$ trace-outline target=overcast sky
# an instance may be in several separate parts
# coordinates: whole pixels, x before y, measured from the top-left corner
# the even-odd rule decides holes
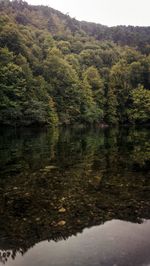
[[[100,23],[106,25],[110,26],[121,25],[129,25],[150,26],[150,0],[26,0],[28,3],[38,5],[47,5],[56,9],[66,14],[67,12],[72,17],[74,17],[79,20],[83,20]]]

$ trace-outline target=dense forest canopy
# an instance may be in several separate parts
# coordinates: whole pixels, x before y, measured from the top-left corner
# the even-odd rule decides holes
[[[76,123],[89,124],[102,124],[146,123],[150,122],[150,27],[141,27],[125,26],[109,27],[98,24],[79,21],[51,8],[43,6],[32,6],[21,0],[0,0],[0,124],[18,125],[45,124],[56,125],[63,124],[67,125]]]

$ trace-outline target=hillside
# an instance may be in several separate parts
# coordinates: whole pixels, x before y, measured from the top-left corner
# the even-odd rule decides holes
[[[42,125],[46,124],[55,125],[63,124],[67,125],[76,123],[89,124],[94,124],[105,123],[109,124],[140,123],[150,123],[150,27],[139,27],[125,26],[109,27],[98,24],[78,21],[51,8],[42,6],[32,6],[20,0],[10,2],[1,0],[0,3],[0,123],[11,125],[26,125],[37,124]]]

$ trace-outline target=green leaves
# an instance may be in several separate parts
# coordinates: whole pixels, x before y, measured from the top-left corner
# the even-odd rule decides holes
[[[80,22],[47,7],[40,6],[35,8],[20,0],[11,1],[1,1],[0,5],[1,9],[0,14],[0,123],[13,124],[45,124],[56,125],[63,124],[67,125],[77,123],[94,124],[105,123],[112,124],[133,122],[138,123],[149,121],[149,96],[144,92],[150,88],[150,57],[148,52],[149,36],[148,38],[149,28],[141,29],[121,27],[108,28],[104,26]],[[140,37],[140,41],[144,46],[140,49],[147,54],[140,53],[138,49],[125,46],[116,45],[112,40],[123,44],[136,44],[135,47],[140,47],[139,40],[135,34],[132,40],[133,31],[138,32],[138,36],[144,36],[144,41]],[[144,86],[144,90],[138,89],[138,93],[136,90],[139,86]]]
[[[145,123],[150,121],[150,90],[146,90],[143,86],[139,86],[139,87],[133,90],[131,94],[131,99],[132,103],[131,107],[128,111],[129,117],[129,121],[131,121],[133,123],[139,122],[141,123]]]

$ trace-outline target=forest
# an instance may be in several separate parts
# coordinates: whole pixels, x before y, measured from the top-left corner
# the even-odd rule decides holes
[[[71,17],[49,7],[43,6],[33,6],[21,0],[0,0],[0,125],[24,126],[37,125],[43,126],[48,125],[52,126],[81,124],[86,125],[107,125],[130,124],[148,124],[150,121],[150,27],[141,27],[125,26],[109,27],[99,24],[91,23],[83,21],[78,21]]]

